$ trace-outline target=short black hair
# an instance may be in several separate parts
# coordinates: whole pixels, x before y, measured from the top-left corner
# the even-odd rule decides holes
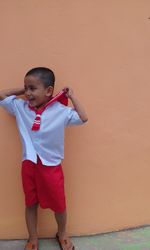
[[[41,80],[45,87],[49,87],[50,86],[54,87],[55,80],[55,76],[53,71],[51,69],[44,67],[35,67],[37,68],[33,68],[26,73],[25,77],[30,75],[34,75],[39,77],[40,81]]]

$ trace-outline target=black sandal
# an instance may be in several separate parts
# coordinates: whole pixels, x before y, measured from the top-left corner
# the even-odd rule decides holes
[[[69,241],[68,242],[68,238],[66,239],[61,239],[61,241],[57,232],[56,237],[56,239],[59,245],[61,250],[64,250],[64,247],[67,247],[67,244],[69,248],[69,243],[73,244]],[[72,244],[72,249],[70,250],[75,250],[75,248]],[[70,247],[71,247],[71,246],[70,245]]]
[[[25,246],[24,250],[38,250],[38,248],[37,244],[35,244],[28,240]]]

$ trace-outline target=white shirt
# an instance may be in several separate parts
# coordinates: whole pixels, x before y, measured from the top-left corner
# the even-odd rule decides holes
[[[21,137],[23,153],[22,160],[30,160],[35,163],[37,163],[37,154],[41,160],[43,165],[50,166],[55,166],[59,164],[64,157],[64,130],[66,126],[74,125],[83,124],[83,122],[80,118],[78,114],[73,108],[65,106],[56,101],[45,109],[41,116],[41,122],[40,129],[36,131],[32,131],[32,127],[34,120],[36,116],[35,112],[28,107],[28,102],[22,99],[17,99],[15,95],[4,98],[1,102],[0,100],[0,105],[4,107],[7,111],[16,117],[16,120],[19,131]]]

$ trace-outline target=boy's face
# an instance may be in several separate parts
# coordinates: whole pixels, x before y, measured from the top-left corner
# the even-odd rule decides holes
[[[30,106],[34,107],[35,108],[39,108],[48,102],[50,98],[52,95],[53,91],[53,87],[49,86],[50,87],[45,87],[41,80],[40,80],[38,76],[30,75],[25,77],[24,81],[25,95],[27,99],[29,102]]]

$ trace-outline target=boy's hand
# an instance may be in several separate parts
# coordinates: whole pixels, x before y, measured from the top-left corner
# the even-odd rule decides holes
[[[71,99],[74,95],[73,90],[69,87],[64,87],[63,90],[65,93],[66,97],[67,97]]]
[[[80,118],[83,122],[85,122],[89,119],[88,118],[85,111],[84,110],[84,109],[78,100],[75,96],[72,89],[69,87],[64,87],[63,90],[64,91],[66,96],[70,99],[74,107],[74,108],[78,114]]]

